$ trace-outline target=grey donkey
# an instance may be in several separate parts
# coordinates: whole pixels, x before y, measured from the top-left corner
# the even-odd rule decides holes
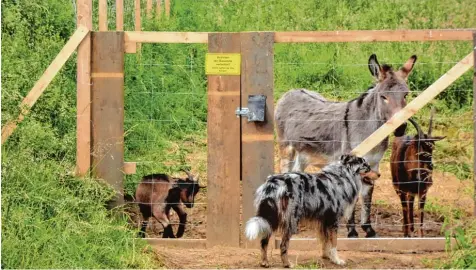
[[[291,171],[302,172],[311,163],[311,158],[318,161],[314,165],[321,168],[331,161],[335,161],[341,155],[349,152],[358,145],[406,105],[406,97],[409,91],[406,81],[417,59],[415,55],[411,56],[399,70],[395,71],[388,65],[380,65],[375,54],[372,54],[368,61],[368,66],[371,73],[376,79],[376,83],[364,93],[349,102],[336,102],[328,100],[318,93],[304,89],[297,89],[291,90],[284,94],[278,102],[275,113],[275,119],[280,151],[280,168],[282,173]],[[373,189],[373,185],[364,185],[361,191],[362,198],[361,227],[366,233],[366,237],[376,237],[376,233],[371,225],[370,214]],[[388,147],[388,137],[364,156],[369,163],[373,171],[379,172],[379,163]],[[348,237],[359,237],[355,228],[355,207],[347,224]],[[406,128],[406,122],[394,132],[395,136],[403,136]]]

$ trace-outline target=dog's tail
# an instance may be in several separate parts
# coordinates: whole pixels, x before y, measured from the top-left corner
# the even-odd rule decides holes
[[[262,239],[270,236],[272,232],[277,230],[280,223],[280,216],[283,216],[280,212],[279,202],[283,194],[283,187],[276,182],[270,182],[268,181],[258,189],[256,193],[255,207],[257,208],[257,212],[256,216],[251,218],[246,224],[245,235],[250,241],[258,238]]]

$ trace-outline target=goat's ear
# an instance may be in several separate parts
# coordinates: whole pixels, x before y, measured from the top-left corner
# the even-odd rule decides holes
[[[417,59],[417,57],[416,55],[412,55],[406,62],[399,70],[398,72],[400,76],[401,77],[406,80],[411,72]]]
[[[368,62],[368,66],[371,74],[378,80],[380,80],[382,75],[383,75],[381,66],[380,65],[377,60],[377,58],[376,54],[372,54],[369,59]]]

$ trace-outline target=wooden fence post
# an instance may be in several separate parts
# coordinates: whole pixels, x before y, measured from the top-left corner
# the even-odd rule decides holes
[[[99,0],[99,7],[98,11],[99,15],[99,22],[98,20],[99,27],[99,31],[108,31],[108,27],[107,10],[107,0]]]
[[[116,0],[116,31],[123,31],[124,29],[124,22],[123,18],[124,14],[124,0]]]
[[[473,177],[474,185],[473,196],[475,205],[474,206],[474,216],[476,216],[476,31],[474,32],[473,33],[473,53],[474,61],[473,88],[473,126],[474,130],[473,145],[474,146],[473,153]]]
[[[124,78],[123,74],[124,70],[124,32],[92,32],[92,67],[91,71],[92,83],[92,141],[93,145],[92,154],[92,168],[94,177],[101,178],[114,187],[117,193],[116,197],[110,204],[111,208],[123,203],[123,175],[124,153]]]
[[[135,0],[134,11],[135,9],[135,31],[141,31],[141,0]],[[136,49],[140,54],[141,48],[141,43],[137,43],[136,45]]]
[[[147,0],[146,5],[146,14],[148,19],[150,19],[152,15],[152,0]]]
[[[164,0],[165,4],[165,9],[166,17],[169,18],[170,16],[170,7],[171,3],[169,2],[172,0]]]
[[[235,115],[235,110],[240,104],[240,76],[222,76],[208,75],[208,118],[207,125],[208,149],[207,220],[207,246],[222,245],[226,246],[239,247],[240,229],[240,121]],[[215,33],[209,35],[209,53],[240,53],[240,33]]]
[[[243,190],[242,201],[243,217],[242,224],[245,225],[246,221],[256,213],[253,204],[255,191],[266,179],[266,177],[274,172],[274,132],[273,128],[274,118],[274,99],[273,95],[274,75],[273,67],[274,57],[273,51],[274,37],[274,33],[270,32],[253,32],[251,33],[241,33],[241,51],[242,57],[241,80],[241,107],[247,107],[248,100],[248,96],[258,94],[267,96],[266,103],[265,122],[248,122],[247,117],[242,117],[241,121],[242,129],[242,182]],[[243,238],[242,242],[245,247],[256,246]]]
[[[161,17],[162,9],[161,4],[162,0],[157,0],[157,4],[156,8],[157,18],[160,18]]]
[[[76,175],[81,176],[85,176],[88,172],[90,168],[91,162],[91,109],[90,105],[91,101],[91,38],[89,33],[80,44],[77,51],[77,125],[76,132],[77,136],[76,143]],[[77,0],[77,25],[86,27],[90,32],[92,29],[92,0]]]

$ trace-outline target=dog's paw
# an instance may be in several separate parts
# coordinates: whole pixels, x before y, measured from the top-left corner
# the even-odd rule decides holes
[[[367,231],[366,238],[376,238],[378,237],[377,233],[373,230],[372,230],[368,232]]]
[[[347,237],[350,238],[358,238],[358,234],[356,230],[352,230],[348,233]]]
[[[265,268],[269,268],[269,264],[268,261],[262,261],[260,264],[261,267]]]
[[[332,262],[337,265],[341,265],[342,266],[346,264],[345,260],[343,260],[339,258],[335,258],[331,259]]]

